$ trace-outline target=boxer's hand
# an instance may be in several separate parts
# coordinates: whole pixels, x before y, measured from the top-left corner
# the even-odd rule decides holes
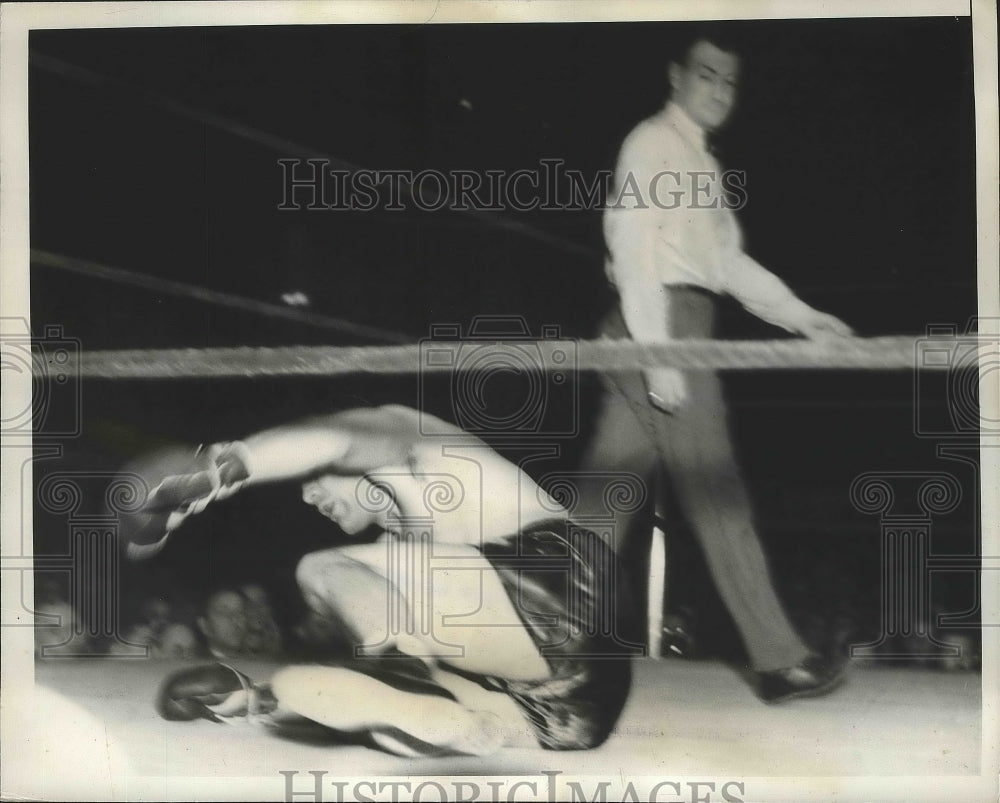
[[[220,712],[213,711],[211,707],[223,705],[232,697],[245,694],[245,685],[239,674],[230,668],[221,664],[211,664],[181,670],[168,676],[158,692],[156,700],[156,710],[164,719],[185,721],[202,718],[221,723]]]
[[[131,561],[152,558],[162,550],[170,534],[181,526],[188,517],[205,509],[213,500],[226,498],[239,490],[249,479],[246,456],[246,447],[241,443],[216,445],[196,451],[189,448],[172,447],[146,455],[123,468],[122,477],[134,484],[138,478],[144,487],[144,500],[138,510],[119,516],[119,535],[126,548],[126,555]]]
[[[223,499],[234,494],[245,484],[249,477],[245,444],[235,443],[215,444],[199,450],[189,472],[167,476],[150,492],[145,508],[153,513],[171,511],[183,514],[167,529],[175,529],[189,515],[202,512],[212,501]]]
[[[854,336],[853,330],[845,323],[833,315],[814,310],[800,325],[798,330],[802,335],[810,339],[820,341],[827,341]]]
[[[660,368],[646,372],[646,377],[649,403],[665,414],[672,414],[687,401],[687,386],[683,375],[679,370],[671,368]]]
[[[191,720],[201,718],[220,723],[223,718],[263,715],[271,712],[276,706],[276,702],[268,686],[255,684],[248,676],[228,665],[218,663],[181,670],[167,677],[157,695],[156,709],[163,718],[170,720]]]

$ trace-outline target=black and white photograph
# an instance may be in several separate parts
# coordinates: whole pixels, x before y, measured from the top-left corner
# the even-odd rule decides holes
[[[2,800],[577,801],[997,800],[1000,747],[997,710],[1000,398],[996,3],[988,2],[448,2],[296,2],[0,4],[3,447],[3,763]]]

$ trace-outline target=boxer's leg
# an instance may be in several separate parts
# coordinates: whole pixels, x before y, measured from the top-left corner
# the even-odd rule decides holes
[[[498,722],[503,731],[503,743],[508,746],[529,747],[538,747],[536,732],[526,717],[523,709],[507,693],[493,692],[470,680],[439,666],[431,669],[432,679],[440,686],[448,691],[469,710],[487,712],[496,716]]]
[[[504,733],[510,729],[494,711],[469,708],[461,702],[436,695],[403,691],[363,673],[342,667],[314,666],[293,666],[278,671],[271,679],[271,689],[277,701],[279,716],[297,715],[337,730],[348,732],[370,732],[379,744],[389,750],[406,755],[424,754],[429,747],[448,752],[481,755],[492,753],[504,744]]]
[[[350,554],[356,547],[331,549],[307,554],[301,559],[296,570],[296,578],[306,604],[316,624],[313,629],[341,635],[352,649],[364,645],[370,646],[372,650],[393,648],[394,644],[387,636],[387,612],[398,596],[393,586],[380,574],[365,562]]]
[[[413,544],[391,541],[326,550],[303,557],[296,574],[308,606],[318,614],[339,618],[356,638],[355,645],[372,654],[394,647],[410,655],[446,661],[467,672],[515,680],[536,680],[549,676],[548,665],[521,621],[496,571],[477,549],[462,545],[426,545],[425,549],[413,548]]]
[[[448,558],[435,557],[434,565],[412,566],[396,551],[398,543],[388,542],[327,550],[304,557],[296,573],[308,605],[319,614],[336,617],[361,638],[359,646],[395,647],[410,654],[452,663],[466,672],[512,679],[538,679],[548,675],[548,666],[524,628],[493,567],[472,547],[448,545]],[[344,667],[298,666],[278,671],[271,683],[282,716],[295,715],[344,731],[371,731],[378,744],[396,753],[415,754],[422,750],[412,739],[450,751],[479,754],[491,752],[503,744],[526,744],[530,728],[519,707],[504,693],[490,691],[441,669],[434,670],[433,681],[451,693],[456,700],[397,689],[363,673]],[[403,607],[403,621],[412,625],[392,634],[389,609],[393,604]],[[425,588],[415,588],[411,581],[420,575],[429,578]],[[385,659],[384,664],[391,671],[392,659]]]

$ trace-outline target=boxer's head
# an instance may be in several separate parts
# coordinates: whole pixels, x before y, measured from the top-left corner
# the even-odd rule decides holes
[[[386,491],[377,487],[366,477],[323,474],[310,479],[303,484],[302,500],[317,509],[322,515],[335,523],[348,535],[357,535],[374,525],[387,530],[386,513],[392,502],[385,504],[382,496]]]

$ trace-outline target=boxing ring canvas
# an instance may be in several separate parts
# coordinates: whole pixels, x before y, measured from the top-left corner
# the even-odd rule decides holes
[[[314,789],[314,772],[322,772],[327,796],[336,794],[330,783],[341,778],[355,785],[372,778],[409,778],[417,787],[420,778],[470,776],[486,792],[482,778],[525,778],[542,791],[549,789],[546,772],[564,773],[557,787],[566,791],[566,778],[587,778],[580,787],[592,793],[626,766],[638,794],[648,795],[656,782],[681,783],[682,794],[689,794],[688,780],[730,782],[730,794],[739,796],[742,781],[747,799],[774,784],[770,779],[788,774],[820,778],[829,789],[855,776],[870,784],[883,775],[899,779],[913,774],[948,778],[952,783],[974,773],[980,759],[981,703],[978,692],[959,677],[898,670],[868,670],[852,675],[850,700],[831,698],[766,709],[734,683],[725,667],[714,664],[650,661],[639,664],[637,686],[611,739],[596,750],[557,754],[539,749],[515,748],[487,757],[404,759],[327,735],[304,734],[297,738],[269,738],[248,724],[179,723],[160,720],[149,704],[164,674],[179,665],[144,662],[108,668],[51,663],[39,668],[36,683],[87,710],[102,727],[101,738],[118,747],[147,798],[171,795],[170,778],[198,778],[206,782],[251,776],[258,784],[262,800],[281,794],[289,782],[294,790]],[[44,785],[50,799],[61,796],[77,778],[60,778],[57,756],[46,756],[44,766],[53,768]],[[250,664],[244,669],[266,679],[270,667]],[[891,743],[880,736],[888,727],[896,734]],[[85,744],[93,735],[81,727],[77,732]],[[295,772],[286,783],[280,772]],[[112,764],[105,752],[101,764]]]
[[[773,19],[740,2],[567,4],[537,2],[417,3],[48,4],[0,9],[2,127],[3,567],[3,799],[228,800],[881,800],[996,799],[997,769],[997,403],[996,22],[988,3],[926,3],[906,17],[891,3],[774,6]],[[397,404],[460,426],[522,469],[584,526],[614,540],[615,510],[645,503],[657,529],[625,567],[645,636],[626,704],[607,740],[589,751],[510,746],[487,755],[394,756],[360,735],[305,725],[278,731],[248,719],[165,721],[154,704],[167,676],[218,657],[260,683],[300,659],[315,636],[297,570],[306,554],[359,542],[303,503],[303,485],[285,482],[222,500],[188,519],[146,560],[130,560],[121,533],[141,501],[120,478],[145,454],[228,442],[308,416]],[[654,346],[601,339],[597,326],[609,303],[602,216],[621,139],[665,102],[671,53],[700,19],[724,19],[744,44],[739,103],[712,153],[741,172],[743,246],[811,303],[850,323],[858,337],[830,344],[786,337],[727,299],[718,308],[723,340]],[[664,367],[721,372],[734,435],[778,595],[811,648],[847,656],[844,683],[831,694],[766,706],[755,694],[746,650],[691,531],[671,517],[661,475],[586,475],[606,485],[590,505],[578,465],[596,429],[603,373]],[[266,591],[285,651],[232,657],[216,650],[203,623],[212,593],[251,586]],[[198,657],[155,657],[133,635],[151,600],[168,600]]]

